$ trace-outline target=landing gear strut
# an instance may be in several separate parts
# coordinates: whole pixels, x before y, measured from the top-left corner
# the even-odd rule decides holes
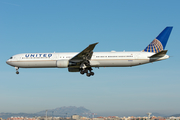
[[[16,74],[19,74],[19,70],[18,72],[19,67],[15,67],[16,71]]]

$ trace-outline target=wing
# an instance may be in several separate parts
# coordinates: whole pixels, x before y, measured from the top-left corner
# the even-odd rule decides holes
[[[92,56],[94,47],[99,43],[93,43],[95,44],[91,44],[81,52],[75,56],[71,59],[68,61],[73,62],[77,62],[75,63],[79,62],[82,62],[88,60],[90,60]]]

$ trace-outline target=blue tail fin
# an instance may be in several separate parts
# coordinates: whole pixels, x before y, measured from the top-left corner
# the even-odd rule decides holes
[[[164,50],[166,45],[171,32],[173,27],[166,27],[152,42],[142,51],[145,52],[152,52],[157,53],[163,50]]]

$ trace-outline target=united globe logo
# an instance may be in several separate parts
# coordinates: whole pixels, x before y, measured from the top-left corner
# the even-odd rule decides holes
[[[142,51],[145,52],[152,52],[157,53],[163,50],[163,46],[161,42],[159,40],[155,39]]]

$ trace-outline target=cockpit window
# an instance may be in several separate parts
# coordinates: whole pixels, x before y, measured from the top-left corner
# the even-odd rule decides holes
[[[13,57],[10,57],[11,60]]]

